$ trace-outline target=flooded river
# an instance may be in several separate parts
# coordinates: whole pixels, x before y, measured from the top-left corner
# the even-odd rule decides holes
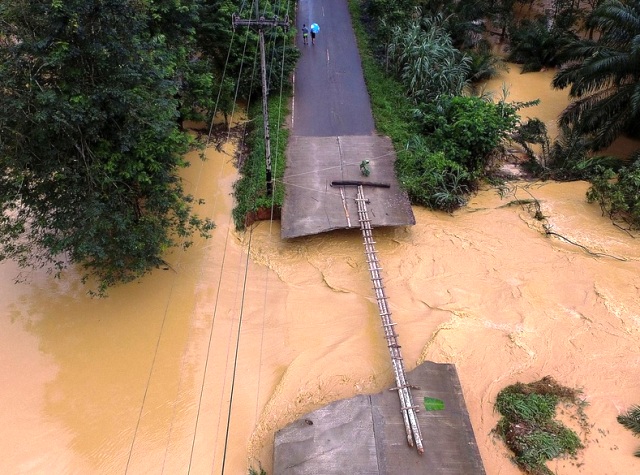
[[[232,184],[236,178],[230,145],[221,152],[209,148],[207,162],[201,163],[195,154],[185,177],[190,193],[208,199],[198,212],[212,217],[217,225],[211,240],[198,240],[188,252],[169,255],[170,270],[158,269],[140,282],[112,289],[109,299],[90,299],[71,273],[58,281],[41,271],[28,272],[26,283],[13,284],[17,270],[11,262],[0,265],[0,388],[0,473],[131,474],[243,474],[260,463],[271,473],[273,432],[304,413],[337,399],[382,390],[393,380],[358,230],[340,231],[283,243],[278,222],[261,222],[244,234],[234,233],[230,217]],[[415,208],[416,226],[375,231],[388,296],[408,369],[425,360],[455,363],[487,474],[518,475],[503,445],[490,435],[498,419],[492,408],[499,389],[517,381],[529,382],[549,374],[565,385],[583,388],[590,433],[581,433],[586,446],[577,460],[556,462],[550,467],[559,474],[637,474],[636,438],[616,422],[616,415],[640,401],[640,247],[637,239],[613,226],[596,205],[585,203],[586,182],[564,184],[514,183],[506,197],[485,189],[453,216]],[[545,222],[536,221],[530,209],[509,202],[533,198],[539,200]],[[565,239],[545,235],[543,224]]]

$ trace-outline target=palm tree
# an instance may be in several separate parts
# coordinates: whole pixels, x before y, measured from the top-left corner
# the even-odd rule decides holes
[[[571,38],[575,38],[570,31],[549,27],[547,19],[542,16],[533,20],[524,20],[518,27],[514,29],[511,35],[511,43],[508,61],[522,64],[522,73],[537,71],[547,67],[555,67],[561,62],[558,53],[561,49]]]
[[[601,34],[597,41],[586,39],[572,41],[561,53],[565,66],[554,78],[552,84],[556,88],[563,89],[570,86],[570,96],[576,99],[562,112],[560,120],[561,124],[575,125],[580,133],[587,135],[591,141],[591,149],[596,150],[609,146],[622,132],[637,137],[640,133],[640,50],[640,0],[611,0],[605,2],[593,12],[587,23],[587,28],[593,28]]]
[[[488,42],[480,42],[478,46],[465,52],[471,59],[469,66],[469,70],[467,78],[471,84],[472,88],[480,82],[497,77],[503,71],[508,71],[508,65],[500,58],[492,53]]]

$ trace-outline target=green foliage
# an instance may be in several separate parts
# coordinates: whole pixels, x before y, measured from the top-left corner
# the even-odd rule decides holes
[[[365,176],[369,176],[370,174],[369,160],[364,160],[360,163],[359,167],[362,175]]]
[[[236,206],[233,211],[233,216],[236,229],[244,230],[247,216],[251,213],[263,209],[280,210],[284,199],[284,188],[281,183],[284,174],[285,164],[285,153],[288,140],[288,132],[283,126],[288,110],[283,103],[287,102],[288,96],[282,97],[275,95],[269,98],[270,127],[279,129],[277,134],[271,133],[271,149],[273,193],[270,197],[266,192],[266,176],[265,147],[262,108],[261,104],[255,103],[249,112],[252,122],[247,142],[247,146],[250,151],[240,170],[241,176],[234,186],[234,194],[236,201]],[[281,123],[275,121],[280,117]]]
[[[557,396],[551,395],[540,395],[535,393],[525,394],[515,391],[501,391],[496,400],[496,410],[507,419],[516,423],[527,421],[539,425],[554,417],[558,400]]]
[[[631,229],[640,229],[640,154],[637,153],[633,162],[628,166],[620,168],[617,174],[611,169],[601,169],[599,174],[593,177],[591,181],[592,185],[587,194],[589,202],[598,202],[603,210],[614,220],[621,220],[627,223]]]
[[[559,136],[554,142],[550,150],[549,157],[550,158],[548,166],[551,171],[550,176],[556,180],[588,180],[597,174],[599,169],[608,168],[615,170],[619,169],[621,165],[621,161],[615,157],[609,156],[594,156],[590,151],[588,138],[578,132],[577,128],[566,125],[561,125]]]
[[[575,455],[582,446],[580,439],[573,431],[559,424],[550,423],[544,430],[534,430],[528,433],[522,434],[514,439],[517,445],[516,458],[516,463],[521,466],[529,473],[551,474],[554,473],[545,466],[546,462],[566,454],[571,455]]]
[[[635,436],[640,436],[640,405],[631,406],[627,412],[618,416],[616,420],[626,428],[632,431]],[[635,457],[640,457],[640,448],[634,452]]]
[[[511,28],[514,22],[514,7],[517,1],[518,0],[498,0],[490,5],[490,6],[486,11],[493,24],[497,26],[500,30],[500,42],[504,40],[507,33]]]
[[[470,178],[467,172],[458,164],[446,158],[444,152],[440,151],[434,152],[427,147],[424,140],[418,136],[409,143],[410,147],[398,156],[395,164],[399,181],[407,192],[412,202],[432,208],[452,211],[466,204],[466,195],[469,191]]]
[[[251,71],[254,66],[252,62],[259,52],[258,33],[254,28],[239,27],[234,31],[232,24],[232,14],[236,14],[241,18],[255,18],[254,3],[235,0],[222,0],[211,2],[202,0],[200,25],[197,31],[197,43],[202,56],[212,62],[216,71],[225,72],[227,78],[239,78],[238,83],[233,85],[233,90],[238,92],[238,98],[249,100],[261,96],[260,88],[255,86],[256,78]],[[299,53],[292,41],[296,33],[294,27],[285,32],[282,28],[270,28],[265,34],[265,52],[269,92],[278,93],[281,84],[280,77],[289,77],[294,69]],[[268,19],[276,17],[283,21],[286,15],[293,16],[294,9],[292,0],[276,2],[260,2],[260,15]]]
[[[479,176],[485,169],[490,155],[515,127],[518,119],[515,106],[503,102],[495,103],[476,97],[442,97],[439,101],[423,105],[416,113],[422,127],[422,132],[426,137],[426,144],[429,149],[443,151],[447,159],[458,164],[472,176]]]
[[[546,168],[550,153],[551,146],[546,124],[538,118],[530,118],[525,122],[520,122],[511,137],[512,140],[522,146],[531,163],[534,167],[537,175],[541,175]],[[534,151],[534,147],[538,149]]]
[[[510,41],[508,60],[522,65],[522,73],[538,71],[544,68],[560,66],[562,60],[559,53],[564,46],[578,38],[577,30],[582,18],[582,11],[578,3],[571,0],[557,0],[552,3],[550,9],[546,9],[544,15],[538,15],[533,18],[526,18],[518,23],[511,22],[508,26]]]
[[[640,42],[637,40],[640,34],[640,0],[611,0],[603,3],[593,12],[587,23],[587,28],[597,32],[598,39],[577,39],[570,42],[562,51],[561,58],[565,65],[553,80],[553,87],[561,89],[570,87],[569,94],[574,100],[563,112],[560,119],[561,123],[576,126],[580,133],[591,138],[590,147],[596,151],[609,145],[621,134],[626,133],[637,137],[640,118],[640,70],[637,66],[640,53]]]
[[[480,43],[477,47],[466,51],[466,54],[470,57],[469,70],[467,76],[468,81],[473,85],[496,77],[503,71],[507,71],[509,66],[500,58],[494,55],[491,51],[490,46],[485,43]]]
[[[459,49],[467,49],[475,46],[477,41],[486,30],[484,22],[479,19],[487,18],[487,12],[491,10],[493,4],[486,0],[482,0],[471,2],[451,2],[444,0],[417,0],[401,2],[396,2],[387,0],[377,1],[370,0],[365,4],[369,5],[373,3],[385,4],[385,8],[380,9],[370,16],[388,25],[400,25],[406,23],[409,16],[415,19],[426,18],[434,18],[440,16],[442,20],[441,24],[451,38],[454,46]],[[404,3],[409,5],[404,7],[401,15],[390,15],[389,13],[394,11],[394,3]],[[371,9],[366,10],[371,13]],[[412,12],[411,16],[408,12]]]
[[[588,144],[588,140],[573,127],[562,125],[558,136],[552,144],[547,131],[546,125],[536,118],[520,124],[511,138],[515,142],[522,146],[530,160],[529,167],[534,174],[540,178],[564,181],[590,179],[598,174],[603,168],[620,169],[620,160],[610,156],[592,156]]]
[[[369,39],[361,21],[359,2],[351,0],[350,7],[363,64],[363,69],[370,95],[377,130],[391,137],[398,152],[396,171],[400,182],[414,203],[437,209],[452,211],[465,204],[467,194],[473,189],[482,169],[491,152],[487,152],[490,144],[499,143],[507,131],[498,130],[500,125],[509,128],[518,109],[527,104],[511,105],[501,100],[498,104],[484,103],[479,99],[461,98],[452,99],[449,95],[442,95],[440,104],[421,104],[417,112],[403,92],[403,86],[395,79],[384,74],[382,65],[376,61],[374,53],[368,43]],[[441,27],[448,21],[430,19],[423,23],[414,22],[412,28],[426,28],[434,38],[443,38],[442,43],[450,47],[450,41]],[[456,139],[457,128],[464,132],[464,138]],[[412,31],[418,45],[421,31]],[[447,108],[449,115],[441,117],[443,108]],[[469,136],[478,133],[485,134],[477,138]],[[469,145],[474,147],[473,151],[463,149]],[[438,75],[429,70],[433,80]],[[459,125],[455,123],[458,117],[463,119]],[[368,28],[369,34],[376,28]],[[466,103],[469,111],[464,111]],[[481,156],[472,155],[479,152]],[[396,48],[393,54],[399,53]]]
[[[357,40],[365,79],[370,97],[372,110],[376,125],[376,129],[381,133],[390,137],[397,148],[404,148],[415,132],[417,124],[410,120],[412,107],[411,102],[404,96],[402,85],[395,79],[386,75],[376,60],[368,42],[368,37],[363,24],[359,21],[360,17],[359,3],[354,0],[350,0],[349,4],[352,18],[355,20],[353,25]]]
[[[393,28],[391,41],[388,47],[390,59],[400,79],[407,89],[407,93],[416,103],[435,100],[442,96],[460,94],[465,86],[471,59],[454,48],[450,37],[442,25],[443,17],[417,19],[407,25],[398,25]]]
[[[626,413],[622,414],[617,417],[618,422],[628,429],[632,431],[636,436],[640,436],[640,405],[635,405],[630,407]]]
[[[181,38],[175,23],[163,15],[162,2],[129,3],[94,0],[73,0],[52,3],[21,0],[0,7],[0,38],[13,40],[0,42],[0,194],[0,259],[11,258],[23,265],[46,266],[59,273],[69,263],[82,265],[98,281],[98,293],[110,286],[138,278],[162,262],[163,252],[176,245],[187,246],[194,231],[206,235],[214,224],[191,214],[193,197],[185,194],[177,171],[189,164],[181,157],[190,147],[189,137],[178,129],[181,65],[186,63],[187,48],[178,52],[171,46]]]
[[[406,22],[408,15],[415,5],[415,0],[368,0],[364,2],[358,2],[363,4],[362,11],[367,18],[371,20],[369,34],[386,43],[386,39],[390,37],[392,27]],[[355,18],[353,14],[356,10],[359,16],[361,12],[360,4],[356,6],[351,2],[349,3],[354,6],[351,8],[352,18]]]
[[[553,473],[546,466],[546,462],[555,458],[566,455],[574,456],[583,445],[576,433],[554,419],[557,405],[561,401],[568,403],[578,404],[578,391],[563,387],[548,376],[531,384],[516,383],[501,390],[496,399],[495,408],[502,416],[495,431],[514,453],[514,460],[527,474],[546,475]]]
[[[539,71],[543,68],[558,66],[561,62],[559,54],[562,47],[571,39],[576,37],[563,29],[549,27],[549,20],[543,15],[532,20],[524,20],[512,31],[508,59],[509,61],[522,64],[522,73]]]

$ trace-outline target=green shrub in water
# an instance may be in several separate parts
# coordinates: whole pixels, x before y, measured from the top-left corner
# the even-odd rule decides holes
[[[527,473],[534,475],[549,475],[553,473],[546,467],[546,462],[555,458],[568,455],[573,456],[583,447],[579,437],[575,432],[554,419],[556,412],[557,404],[561,401],[578,405],[578,391],[561,386],[548,376],[541,380],[530,384],[517,383],[503,389],[497,396],[495,408],[502,416],[495,431],[505,442],[514,454],[514,462]]]

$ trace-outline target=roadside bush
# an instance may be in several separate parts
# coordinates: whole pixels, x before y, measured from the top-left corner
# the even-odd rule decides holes
[[[245,229],[245,219],[249,213],[271,208],[278,211],[281,207],[284,199],[284,188],[281,183],[284,172],[285,165],[284,161],[286,146],[288,142],[288,130],[284,128],[282,123],[277,123],[276,118],[280,118],[283,123],[288,112],[279,95],[275,95],[269,98],[269,108],[272,119],[270,125],[278,132],[271,137],[271,153],[273,180],[273,195],[267,195],[266,188],[265,144],[261,103],[254,103],[248,114],[252,119],[252,126],[247,139],[247,146],[250,153],[241,167],[241,176],[234,185],[234,193],[236,205],[232,212],[236,229],[241,230]]]
[[[426,138],[426,144],[430,149],[442,151],[447,159],[457,164],[473,178],[478,178],[483,174],[491,154],[514,129],[518,120],[516,108],[510,104],[503,102],[494,103],[478,97],[452,96],[454,97],[442,97],[439,101],[423,105],[416,111],[416,115],[422,126],[422,132]]]
[[[442,16],[430,18],[417,19],[410,23],[395,26],[392,31],[392,38],[388,48],[390,58],[399,78],[407,89],[407,95],[413,99],[416,103],[435,100],[442,96],[460,94],[467,83],[467,78],[470,68],[471,58],[453,47],[451,38],[443,26],[444,20]]]
[[[466,203],[466,196],[469,191],[470,178],[467,172],[458,164],[446,158],[444,152],[430,150],[423,138],[417,137],[412,140],[408,149],[401,154],[396,161],[396,169],[399,181],[407,192],[412,202],[418,204],[432,208],[448,211],[453,211]]]

